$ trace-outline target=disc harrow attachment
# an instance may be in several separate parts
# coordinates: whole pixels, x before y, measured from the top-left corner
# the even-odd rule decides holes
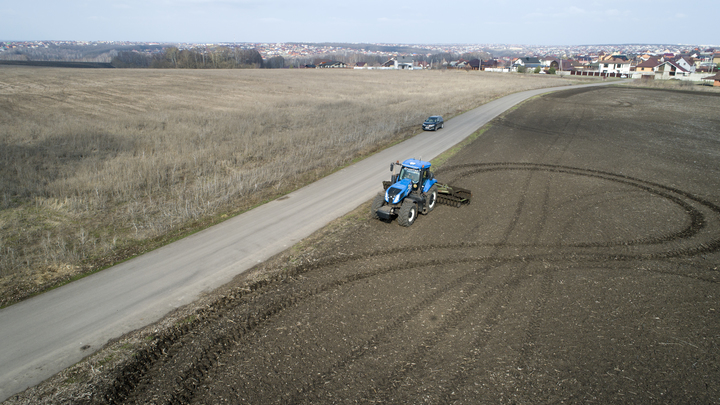
[[[438,203],[455,207],[460,207],[464,204],[469,204],[471,201],[472,195],[471,191],[463,188],[451,186],[450,185],[437,183],[437,188],[438,194],[437,201]]]

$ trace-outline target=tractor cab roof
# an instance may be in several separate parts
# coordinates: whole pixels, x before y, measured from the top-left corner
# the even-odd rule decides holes
[[[429,168],[432,164],[429,162],[413,159],[408,159],[403,162],[402,163],[403,166],[415,169]]]

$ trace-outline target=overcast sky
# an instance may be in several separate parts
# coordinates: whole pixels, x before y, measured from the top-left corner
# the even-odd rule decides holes
[[[0,40],[87,40],[142,41],[207,43],[214,42],[343,42],[420,44],[485,43],[539,45],[579,45],[644,43],[655,44],[720,44],[720,28],[715,17],[720,14],[720,0],[707,0],[678,2],[667,0],[597,1],[481,0],[216,0],[0,0]]]

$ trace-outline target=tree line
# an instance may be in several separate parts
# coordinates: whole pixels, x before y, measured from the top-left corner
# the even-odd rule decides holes
[[[245,49],[222,47],[205,50],[200,50],[180,49],[176,47],[169,47],[159,53],[150,55],[131,51],[120,52],[110,61],[115,68],[172,68],[195,69],[221,69],[244,68],[262,68],[265,64],[259,52],[254,49]]]
[[[278,56],[263,59],[258,50],[223,47],[208,49],[180,49],[176,47],[168,47],[155,54],[149,54],[132,51],[119,52],[112,60],[112,65],[117,68],[172,68],[195,69],[274,68],[301,67],[315,63],[319,56],[288,59]],[[414,60],[419,61],[426,61],[436,66],[440,66],[442,62],[460,59],[470,60],[474,59],[489,60],[492,56],[485,52],[464,53],[466,54],[442,53],[427,55],[415,55]],[[371,65],[378,65],[387,61],[389,57],[380,55],[370,55],[346,51],[346,52],[322,55],[323,58],[353,64],[357,62],[366,62]]]

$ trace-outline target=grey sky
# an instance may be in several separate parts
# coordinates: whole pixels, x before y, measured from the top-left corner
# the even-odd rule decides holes
[[[183,42],[346,42],[426,44],[471,43],[493,43],[542,45],[622,44],[629,43],[720,44],[720,31],[709,17],[720,13],[720,2],[715,0],[686,3],[664,0],[634,0],[630,2],[559,0],[555,1],[515,0],[476,1],[384,0],[141,0],[0,0],[0,40],[97,40]]]

